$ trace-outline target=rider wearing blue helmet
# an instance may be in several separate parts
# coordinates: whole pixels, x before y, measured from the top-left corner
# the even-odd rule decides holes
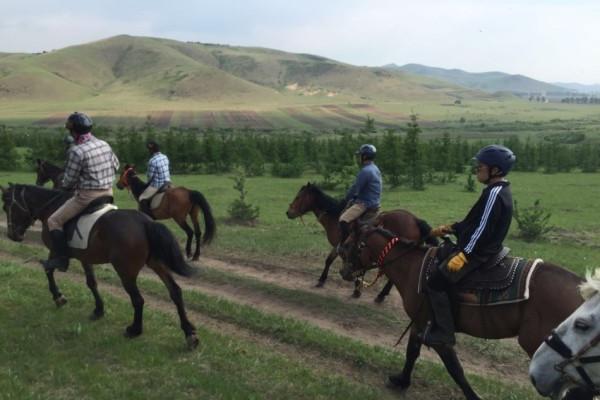
[[[476,170],[478,181],[487,185],[480,197],[464,219],[451,225],[443,225],[432,230],[431,236],[442,236],[450,233],[457,235],[457,249],[441,264],[428,281],[428,294],[433,315],[433,319],[423,336],[423,342],[428,345],[439,344],[454,344],[454,322],[447,289],[501,251],[512,220],[513,205],[510,184],[505,178],[515,163],[516,157],[510,149],[500,145],[490,145],[481,148],[474,158],[477,163]]]
[[[348,191],[345,200],[348,206],[341,215],[339,219],[340,235],[340,244],[344,242],[349,235],[351,223],[366,213],[371,213],[376,214],[380,206],[382,187],[382,179],[380,171],[374,162],[376,154],[376,149],[374,145],[370,144],[363,144],[355,154],[360,160],[361,168],[353,184]]]

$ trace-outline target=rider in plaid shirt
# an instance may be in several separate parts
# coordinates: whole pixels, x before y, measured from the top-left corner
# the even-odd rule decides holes
[[[51,243],[51,252],[48,260],[44,262],[44,267],[48,270],[57,269],[67,271],[69,261],[67,240],[63,231],[63,225],[82,211],[95,199],[104,196],[112,196],[112,185],[119,163],[117,158],[108,144],[92,135],[91,130],[93,125],[92,121],[86,114],[75,112],[69,116],[65,125],[74,139],[74,144],[69,147],[67,160],[62,185],[63,189],[76,191],[74,196],[69,199],[49,217],[47,222]]]
[[[160,152],[159,144],[154,141],[148,141],[147,147],[151,157],[148,163],[147,172],[147,176],[148,180],[146,189],[144,191],[139,197],[139,202],[140,210],[152,217],[153,217],[150,205],[150,202],[152,198],[163,185],[170,183],[169,160],[167,156]]]

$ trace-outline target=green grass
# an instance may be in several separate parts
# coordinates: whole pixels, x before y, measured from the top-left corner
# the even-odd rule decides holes
[[[250,261],[271,262],[287,268],[309,271],[317,279],[330,248],[321,227],[313,215],[308,214],[302,219],[288,220],[285,213],[300,187],[312,178],[286,179],[270,177],[247,178],[248,201],[260,207],[259,223],[253,227],[226,224],[228,206],[238,195],[229,176],[201,175],[173,176],[174,183],[201,191],[207,198],[217,219],[218,231],[215,243],[204,250],[209,255],[219,257],[233,257]],[[596,249],[600,236],[599,212],[596,204],[600,194],[600,186],[592,184],[600,178],[600,174],[575,173],[550,175],[538,173],[512,173],[510,177],[513,196],[523,207],[532,205],[536,199],[541,199],[541,205],[548,208],[552,214],[550,222],[555,228],[546,239],[531,244],[519,239],[516,221],[514,221],[505,244],[513,249],[513,254],[531,258],[540,257],[547,261],[561,265],[581,275],[588,269],[600,266],[600,254]],[[463,190],[465,176],[459,176],[457,182],[445,185],[429,185],[425,191],[413,191],[404,188],[392,190],[384,188],[382,209],[405,208],[433,225],[449,223],[463,218],[478,197],[483,186],[478,185],[478,193],[470,193]],[[0,173],[0,184],[4,185],[8,182],[33,183],[35,179],[32,173]],[[115,190],[116,204],[123,208],[134,208],[135,203],[128,192]],[[166,222],[181,240],[185,234],[171,221]],[[334,263],[332,274],[337,270]],[[329,194],[341,196],[340,192]]]
[[[184,398],[385,398],[389,396],[381,387],[352,382],[331,372],[323,374],[253,343],[199,328],[202,350],[189,353],[183,350],[183,341],[174,321],[159,312],[147,310],[145,314],[146,333],[136,340],[126,340],[119,335],[117,326],[128,324],[131,311],[129,303],[106,295],[107,317],[98,323],[85,320],[90,302],[86,287],[65,282],[61,283],[71,300],[66,308],[57,311],[47,302],[40,301],[39,295],[46,289],[40,272],[19,268],[15,263],[3,262],[0,266],[0,340],[11,345],[0,349],[0,387],[5,387],[4,398],[99,398],[121,397],[134,398]],[[380,372],[399,368],[399,354],[383,348],[366,346],[294,320],[260,312],[251,307],[237,305],[195,292],[185,292],[187,308],[269,336],[302,349],[316,350],[323,356],[349,361],[357,369],[366,368]],[[415,372],[415,382],[411,398],[429,398],[433,397],[460,398],[442,367],[421,360]],[[469,376],[477,390],[489,399],[536,399],[531,389],[497,383],[491,379]],[[164,297],[165,288],[159,283],[142,278],[143,291]],[[102,278],[117,283],[117,277],[101,270]]]

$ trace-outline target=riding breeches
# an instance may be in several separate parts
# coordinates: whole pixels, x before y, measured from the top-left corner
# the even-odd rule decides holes
[[[159,189],[158,187],[154,187],[149,185],[142,193],[139,197],[138,200],[140,201],[144,200],[148,200],[154,196],[157,192]]]
[[[57,230],[62,230],[64,224],[81,212],[95,199],[104,196],[112,196],[113,194],[112,188],[107,189],[97,190],[79,190],[73,197],[69,199],[48,218],[47,224],[50,231]]]

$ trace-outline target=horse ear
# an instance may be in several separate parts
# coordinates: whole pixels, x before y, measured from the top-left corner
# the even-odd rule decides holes
[[[41,159],[37,158],[36,161],[38,165],[38,167],[41,163]]]

